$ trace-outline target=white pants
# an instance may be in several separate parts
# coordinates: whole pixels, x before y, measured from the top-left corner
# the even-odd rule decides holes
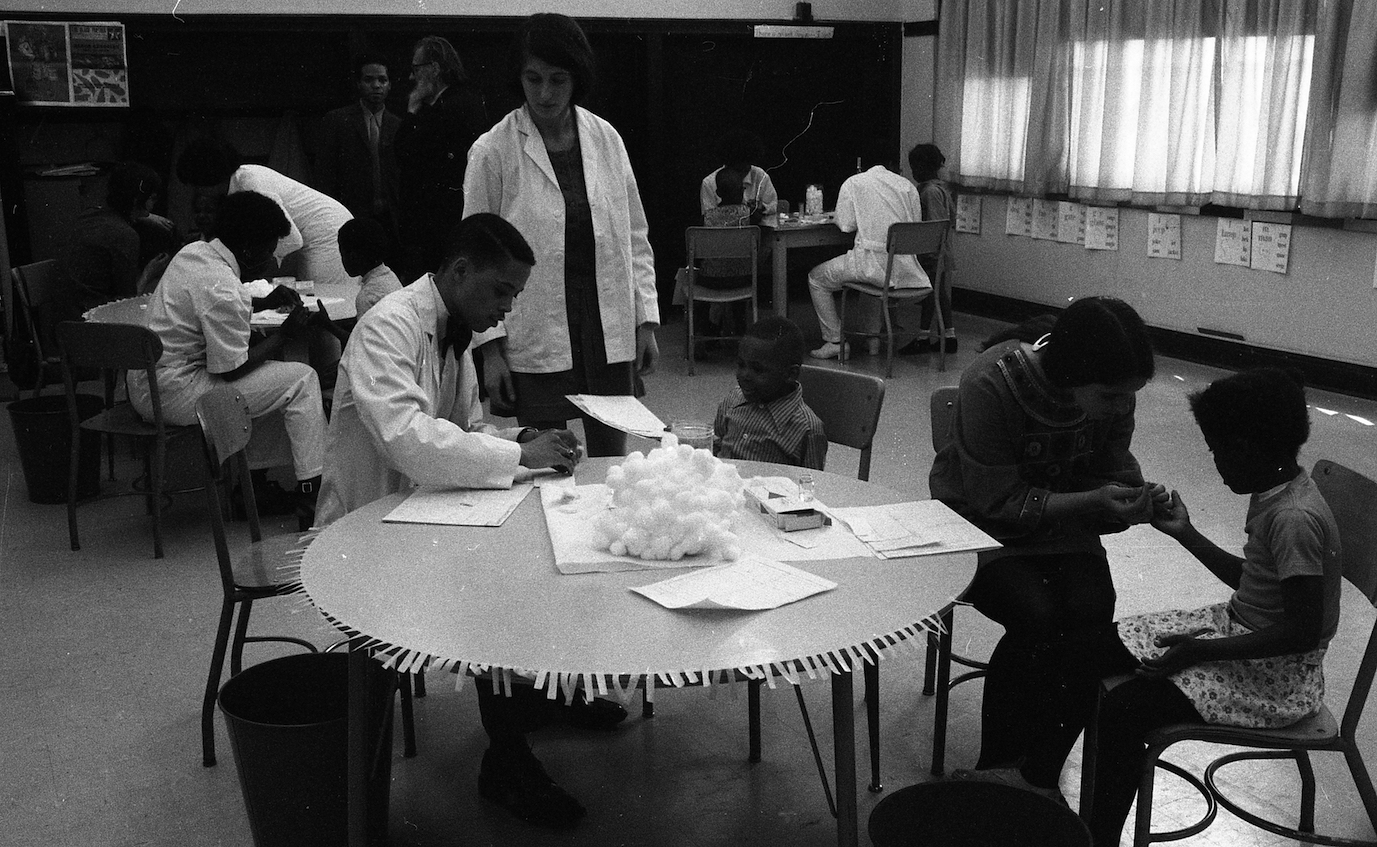
[[[888,253],[862,249],[852,249],[846,253],[818,265],[811,270],[808,276],[810,293],[824,342],[841,343],[842,329],[834,295],[841,290],[844,282],[861,281],[880,286],[884,284]],[[892,283],[893,288],[931,288],[930,281],[913,256],[900,256],[896,258]],[[870,325],[878,326],[877,311]]]
[[[315,371],[308,365],[296,362],[269,361],[232,383],[245,399],[254,429],[247,453],[251,467],[274,467],[291,463],[298,481],[310,479],[322,474],[326,427],[320,386]],[[172,387],[160,384],[164,418],[170,425],[196,424],[195,402],[214,386],[227,383],[222,377],[201,370],[188,384]],[[142,380],[130,379],[130,400],[142,417],[152,420],[151,401]]]

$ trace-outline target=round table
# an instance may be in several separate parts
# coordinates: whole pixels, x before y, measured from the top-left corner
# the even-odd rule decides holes
[[[556,569],[539,497],[528,496],[500,528],[384,523],[383,518],[406,496],[398,493],[354,511],[321,532],[304,552],[300,577],[310,601],[339,628],[364,637],[352,639],[359,657],[366,650],[389,652],[401,670],[437,665],[504,675],[509,671],[534,672],[537,686],[573,682],[603,693],[619,686],[699,684],[705,671],[717,683],[738,674],[769,674],[807,681],[809,668],[832,683],[839,845],[857,844],[854,724],[851,671],[869,646],[923,648],[922,622],[960,594],[973,577],[977,557],[968,552],[895,560],[868,558],[794,562],[797,567],[836,582],[838,588],[765,612],[671,611],[628,589],[682,573],[681,569],[562,575]],[[817,499],[832,506],[861,506],[900,502],[903,498],[886,488],[833,474],[814,471]],[[743,476],[795,476],[797,468],[753,462],[735,462]],[[579,484],[599,483],[616,459],[592,459],[577,467]]]

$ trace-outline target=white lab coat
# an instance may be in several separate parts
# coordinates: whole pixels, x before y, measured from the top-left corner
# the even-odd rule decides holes
[[[353,285],[353,280],[343,268],[337,241],[339,227],[354,216],[342,204],[321,192],[269,168],[257,165],[241,165],[231,178],[229,192],[252,191],[269,196],[282,208],[291,226],[290,234],[280,240],[274,254],[279,260],[293,252],[301,251],[300,278],[324,285]]]
[[[476,344],[506,335],[506,357],[511,370],[526,373],[556,373],[573,368],[564,289],[565,204],[543,140],[523,104],[474,142],[469,152],[464,191],[465,215],[488,211],[502,216],[520,231],[534,251],[536,262],[524,291],[502,325],[474,340]],[[632,169],[621,137],[608,122],[579,107],[574,108],[596,244],[597,287],[608,363],[629,362],[636,358],[636,328],[643,323],[660,323],[653,255],[648,239],[648,226]]]
[[[820,265],[810,273],[810,277],[828,281],[860,280],[883,286],[888,258],[886,242],[889,226],[896,222],[915,222],[923,220],[920,196],[912,182],[880,165],[844,180],[839,191],[835,217],[836,226],[844,232],[857,232],[853,248],[843,255]],[[895,288],[931,288],[931,283],[913,255],[896,256],[891,286]]]
[[[442,362],[439,349],[449,315],[429,273],[411,285],[383,298],[364,315],[353,331],[340,363],[326,446],[325,465],[317,509],[317,525],[323,526],[380,497],[421,484],[478,488],[509,488],[518,469],[521,450],[515,440],[520,428],[499,430],[484,422],[471,352],[447,350]]]

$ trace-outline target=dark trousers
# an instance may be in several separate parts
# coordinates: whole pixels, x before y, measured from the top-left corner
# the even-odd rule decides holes
[[[476,683],[481,722],[489,737],[490,746],[498,748],[527,748],[525,735],[550,723],[558,707],[565,702],[562,691],[555,700],[550,700],[545,692],[536,690],[529,684],[513,684],[510,697],[504,692],[493,692],[490,680],[476,679]]]
[[[1124,825],[1138,787],[1145,755],[1145,737],[1151,730],[1174,723],[1199,722],[1203,719],[1190,700],[1170,680],[1135,677],[1110,690],[1102,700],[1097,715],[1098,741],[1095,759],[1095,783],[1091,816],[1088,822],[1095,845],[1118,845]]]
[[[1104,554],[1083,554],[1018,556],[998,560],[981,567],[965,597],[983,614],[1004,626],[1006,631],[991,656],[982,703],[982,747],[977,768],[1023,766],[1024,776],[1037,786],[1054,787],[1066,757],[1085,726],[1094,703],[1099,678],[1133,669],[1139,663],[1120,642],[1113,620],[1115,593]]]

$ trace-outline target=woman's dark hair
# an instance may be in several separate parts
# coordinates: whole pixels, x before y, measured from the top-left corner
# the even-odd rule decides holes
[[[441,80],[447,85],[456,85],[469,79],[458,52],[447,39],[439,36],[426,36],[416,42],[413,51],[413,58],[418,50],[425,62],[435,62],[439,65]]]
[[[445,265],[462,256],[476,268],[488,268],[514,260],[532,267],[536,263],[532,249],[516,227],[498,215],[484,212],[471,215],[465,218],[446,235],[444,247]]]
[[[228,181],[244,162],[238,150],[228,143],[211,137],[201,137],[193,140],[186,145],[177,161],[176,174],[180,181],[192,186],[209,187]]]
[[[536,58],[570,73],[573,79],[572,104],[580,104],[586,100],[596,84],[596,58],[587,37],[574,19],[561,14],[542,13],[529,16],[517,32],[510,49],[508,59],[508,81],[513,91],[524,100],[522,73],[529,58]]]
[[[240,191],[228,195],[220,201],[214,235],[233,251],[271,239],[281,239],[290,233],[291,227],[286,215],[275,201],[265,195],[251,191]]]
[[[154,195],[162,191],[162,179],[153,168],[138,162],[127,162],[119,165],[111,172],[107,189],[107,206],[123,216],[128,217],[133,209],[142,206]]]
[[[1302,376],[1297,372],[1273,368],[1261,368],[1241,372],[1215,380],[1206,388],[1189,396],[1190,407],[1199,426],[1208,441],[1246,440],[1261,445],[1273,455],[1294,458],[1309,437],[1310,423]]]
[[[356,251],[375,266],[383,261],[391,249],[391,241],[383,225],[372,218],[352,218],[341,225],[337,235],[337,242],[341,251]]]
[[[1057,387],[1066,389],[1094,384],[1113,384],[1132,379],[1151,379],[1155,369],[1152,349],[1143,320],[1128,304],[1115,298],[1095,296],[1076,300],[1059,315],[1049,335],[1049,341],[1042,351],[1041,363],[1048,380]]]

